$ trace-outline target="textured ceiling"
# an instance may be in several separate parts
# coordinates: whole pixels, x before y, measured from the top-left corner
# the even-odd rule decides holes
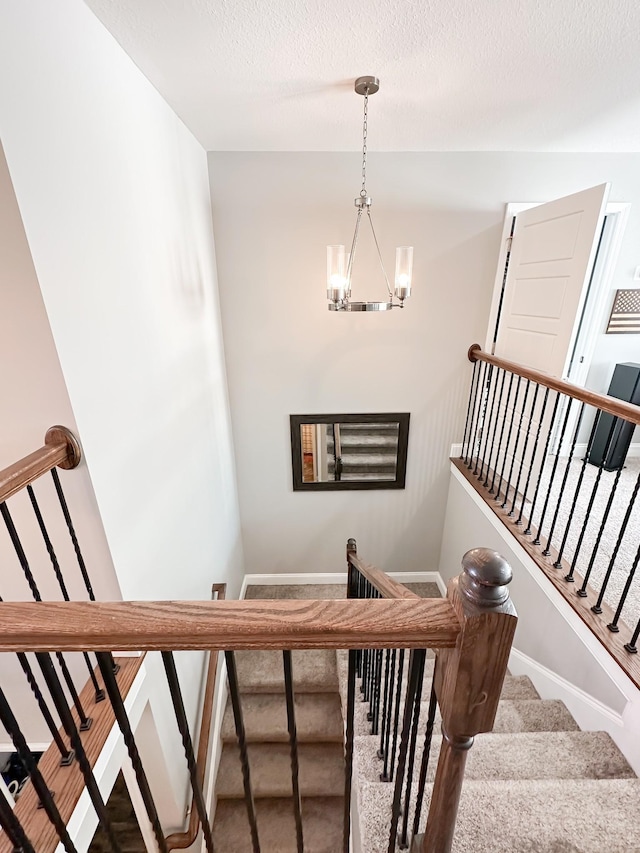
[[[408,151],[433,150],[640,151],[640,2],[634,0],[317,0],[85,0],[91,8],[208,150],[356,150],[359,145],[362,99],[352,91],[354,77],[372,73],[381,78],[381,92],[371,99],[370,148],[378,150]]]

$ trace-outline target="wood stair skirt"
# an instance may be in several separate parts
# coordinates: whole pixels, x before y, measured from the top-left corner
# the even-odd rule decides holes
[[[528,677],[506,677],[494,732],[477,737],[469,757],[452,853],[622,853],[640,853],[640,823],[637,819],[640,783],[608,735],[601,732],[582,732],[562,702],[540,699]],[[346,653],[294,652],[294,665],[305,853],[337,853],[342,845],[343,721],[340,704],[346,700]],[[237,657],[262,853],[296,853],[296,843],[281,655],[273,652],[246,652]],[[357,816],[363,853],[387,853],[389,820],[393,785],[379,782],[380,762],[375,755],[379,739],[370,735],[365,705],[356,701],[354,775],[359,805]],[[217,784],[218,801],[214,824],[214,840],[224,853],[252,853],[231,709],[227,708],[222,728],[223,750]],[[269,597],[308,598],[306,587],[269,587]],[[440,736],[434,738],[422,825],[425,819],[440,743]],[[433,661],[427,660],[420,731],[424,732]],[[264,588],[248,588],[247,598],[264,597]],[[326,598],[342,597],[343,591],[327,586]],[[420,767],[416,762],[414,792]]]
[[[50,790],[54,792],[56,805],[65,823],[68,823],[85,788],[83,777],[76,759],[68,768],[60,766],[60,753],[53,743],[40,759],[38,766]],[[57,832],[47,816],[45,810],[38,807],[39,801],[32,784],[28,782],[16,804],[15,814],[25,828],[37,853],[53,853],[59,845]],[[88,680],[80,695],[81,702],[93,720],[92,726],[87,732],[81,733],[83,745],[90,763],[94,767],[115,724],[115,716],[109,700],[94,703],[93,685]],[[143,655],[134,657],[117,657],[116,661],[120,667],[117,680],[122,696],[126,698],[144,659]],[[5,833],[0,833],[0,853],[12,853],[12,846]],[[72,710],[77,725],[78,721],[76,711]],[[99,670],[95,672],[100,679]]]

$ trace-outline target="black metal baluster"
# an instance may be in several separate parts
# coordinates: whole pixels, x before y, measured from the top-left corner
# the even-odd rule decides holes
[[[382,752],[383,766],[383,771],[380,775],[380,780],[386,782],[390,781],[389,770],[389,762],[391,739],[394,693],[394,689],[396,673],[396,666],[397,650],[393,648],[391,657],[390,674],[389,699],[385,739]]]
[[[70,601],[70,597],[59,564],[57,557],[42,515],[32,486],[28,485],[27,490],[51,563],[62,594],[65,601]],[[91,662],[88,653],[84,651],[83,655],[88,671],[94,687],[95,694],[94,698],[96,703],[104,700],[105,694],[98,682]]]
[[[622,543],[640,487],[640,475],[639,473],[633,491],[618,533],[618,537],[603,579],[598,599],[591,609],[595,613],[602,614],[602,603],[607,585]],[[587,598],[587,586],[596,557],[596,551],[600,543],[607,515],[613,501],[614,492],[612,490],[594,548],[582,585],[577,594],[582,598]],[[619,470],[613,485],[616,486],[623,471]]]
[[[556,396],[545,441],[539,469],[527,527],[523,533],[530,536],[541,483],[552,437],[554,432],[559,403],[561,398],[560,392],[556,392]],[[550,488],[553,481],[553,473],[552,475],[547,490],[546,500],[548,501]],[[544,510],[543,512],[539,526],[540,527],[544,518]],[[540,544],[538,537],[533,544]]]
[[[83,745],[82,740],[68,705],[67,700],[50,656],[45,653],[35,653],[63,727],[73,749],[89,795],[101,825],[104,830],[113,853],[120,853],[120,846],[116,836],[108,813]]]
[[[124,704],[113,668],[113,660],[110,652],[98,652],[96,655],[109,700],[111,704],[134,770],[138,786],[150,824],[151,824],[160,853],[169,853],[155,804]]]
[[[491,461],[495,445],[495,441],[498,425],[500,421],[500,410],[506,378],[506,371],[502,370],[502,376],[496,414],[491,441],[491,446],[489,456],[489,460],[483,486],[487,489],[490,473],[492,472]],[[497,462],[497,453],[494,462],[494,466]],[[493,493],[493,485],[489,493]],[[495,472],[493,469],[493,476],[495,479]],[[504,418],[502,422],[504,423]]]
[[[478,440],[476,462],[473,471],[475,476],[478,472],[478,464],[480,460],[483,434],[487,432],[488,425],[485,420],[486,415],[491,384],[491,378],[493,371],[493,365],[488,365],[484,375],[482,390],[482,396],[480,402],[481,418],[478,436]]]
[[[532,544],[540,545],[543,526],[553,486],[560,457],[560,450],[562,446],[571,408],[574,399],[570,397],[567,402],[567,407],[562,425],[557,450],[552,467],[549,481],[546,488],[546,495],[538,526],[537,534]],[[551,422],[549,435],[547,441],[547,448],[554,429],[555,421],[555,408],[554,411],[554,417]],[[541,468],[540,475],[541,477],[543,468]],[[530,521],[529,529],[532,526]],[[556,405],[560,397],[556,401]]]
[[[515,417],[522,377],[518,376],[518,379],[515,392],[512,413],[509,419],[509,425],[507,433],[507,439],[504,452],[504,456],[501,468],[497,491],[494,497],[496,502],[500,499],[500,495],[504,478],[504,474],[507,462],[507,458],[509,454],[509,450]],[[507,409],[505,409],[505,420],[507,416]]]
[[[15,815],[9,803],[3,794],[0,793],[0,825],[6,834],[13,846],[13,853],[35,853],[33,846],[25,832],[23,826]]]
[[[246,807],[252,842],[253,853],[260,853],[260,846],[258,834],[257,819],[251,781],[246,735],[241,704],[235,657],[233,651],[226,651],[225,655],[230,694],[238,743],[240,754]]]
[[[622,467],[617,471],[601,521],[599,530],[594,544],[592,550],[588,566],[583,579],[583,586],[577,591],[577,595],[581,597],[587,597],[587,587],[601,541],[615,497],[617,490],[618,483],[622,473]],[[572,571],[575,565],[575,559],[572,565]]]
[[[549,395],[549,388],[546,388],[534,442],[534,446],[522,498],[519,515],[515,525],[522,525],[523,512],[530,483],[531,475],[533,470],[539,444],[539,440]],[[540,472],[540,476],[544,465],[544,455],[542,461]],[[534,501],[537,496],[537,490],[534,496]],[[533,513],[534,503],[532,509],[531,516]],[[539,475],[538,484],[540,479]]]
[[[348,669],[347,710],[345,741],[345,775],[344,808],[343,847],[343,853],[350,853],[350,827],[353,766],[354,736],[355,692],[356,668],[356,658],[354,650],[349,650]]]
[[[638,639],[640,636],[640,619],[637,625],[632,636],[631,640],[624,646],[625,650],[631,654],[638,654],[637,643]]]
[[[435,689],[435,668],[434,668],[426,728],[417,795],[413,827],[413,836],[418,834],[425,789],[433,735],[437,705],[437,699]]]
[[[186,713],[183,701],[173,654],[169,651],[162,651],[162,657],[173,706],[185,753],[194,799],[203,833],[206,847],[208,853],[214,853],[214,847],[210,824],[202,788],[198,774],[198,769]]]
[[[42,599],[23,547],[7,505],[4,501],[0,506],[0,510],[13,546],[35,602],[41,602]],[[80,719],[80,731],[86,731],[91,727],[92,719],[86,715],[65,660],[61,653],[57,652],[55,654],[71,697]]]
[[[597,417],[593,423],[589,438],[585,455],[583,459],[574,492],[568,518],[557,558],[553,565],[558,569],[562,567],[562,559],[569,534],[582,484],[597,425]],[[600,479],[602,468],[600,468],[597,475],[594,488],[591,495],[585,515],[583,528],[576,551],[574,555],[574,562],[577,561],[577,557],[582,543],[582,537],[587,525],[597,490]],[[565,578],[566,581],[573,582],[573,573],[570,571]],[[612,437],[614,431],[611,431],[610,438]]]
[[[403,717],[403,723],[398,754],[398,762],[394,792],[390,829],[388,853],[395,853],[398,825],[400,816],[402,795],[409,743],[409,739],[413,715],[413,711],[420,672],[424,667],[423,661],[425,654],[424,650],[411,650],[409,657],[408,678]]]
[[[413,777],[413,769],[415,760],[421,703],[421,696],[424,674],[426,654],[426,650],[421,650],[419,664],[418,681],[414,701],[413,717],[407,761],[406,784],[401,833],[399,843],[401,849],[408,849],[408,828]]]
[[[477,385],[479,377],[479,368],[480,362],[475,361],[473,367],[472,379],[469,396],[469,400],[465,425],[465,430],[463,438],[462,450],[460,458],[465,460],[465,464],[468,460],[468,455],[472,424],[475,411],[475,395],[477,395]]]
[[[52,468],[51,473],[55,488],[75,552],[79,568],[90,600],[95,601],[96,599],[81,550],[79,544],[75,530],[56,468]]]
[[[40,689],[27,658],[26,654],[22,653],[17,653],[18,660],[37,702],[39,709],[43,716],[55,743],[61,755],[60,762],[61,766],[68,766],[74,761],[74,751],[65,744],[61,736]]]
[[[511,462],[504,499],[501,508],[505,508],[508,501],[508,497],[518,448],[527,401],[530,388],[531,380],[527,379],[527,383],[525,387],[524,399],[523,399],[519,422],[517,428]],[[514,420],[516,413],[514,407]],[[516,495],[514,493],[514,503]],[[520,468],[522,468],[522,462]]]
[[[618,623],[620,619],[629,590],[633,581],[638,564],[640,561],[640,545],[637,552],[630,570],[613,619],[607,626],[610,631],[614,633],[619,633],[619,628]]]
[[[288,730],[289,735],[292,779],[292,789],[298,853],[304,853],[301,794],[299,784],[299,768],[297,734],[295,715],[295,705],[293,681],[292,660],[291,651],[285,650],[283,654],[283,660]]]
[[[384,748],[388,727],[389,698],[390,680],[391,650],[387,649],[385,655],[384,687],[382,713],[382,722],[380,730],[380,745],[377,751],[377,756],[380,760],[384,760]]]
[[[399,724],[400,705],[402,689],[402,680],[404,669],[405,649],[400,649],[398,657],[399,661],[398,666],[398,673],[395,702],[394,721],[392,744],[390,761],[389,766],[389,770],[386,774],[388,777],[387,781],[392,781],[394,777]]]
[[[542,552],[544,556],[549,556],[552,539],[564,493],[574,455],[575,448],[585,408],[585,403],[581,404],[577,425],[574,432],[569,454],[561,484],[554,514],[545,549]],[[558,454],[561,449],[561,441],[558,447]]]
[[[565,577],[565,581],[574,583],[574,575],[589,521],[600,483],[605,462],[608,455],[614,431],[615,420],[614,418],[608,437],[604,454],[598,469],[584,517],[582,526],[574,552],[569,572]],[[558,558],[554,566],[559,569],[561,565],[562,555],[572,517],[576,504],[584,473],[593,442],[598,420],[596,415],[591,433],[580,477],[574,495],[574,503]]]
[[[476,450],[476,444],[479,427],[482,417],[482,412],[484,400],[485,386],[485,378],[487,370],[487,365],[484,361],[481,366],[480,375],[480,379],[478,385],[478,396],[475,417],[475,425],[473,431],[473,436],[470,449],[470,456],[467,467],[470,471],[473,467],[474,460],[473,455]]]
[[[376,737],[379,732],[380,702],[380,697],[382,686],[382,672],[383,650],[376,650],[374,689],[372,703],[372,721],[371,734]]]
[[[536,382],[533,399],[530,410],[522,453],[522,458],[516,482],[514,489],[513,502],[508,514],[510,517],[514,515],[515,510],[515,506],[523,470],[526,463],[526,455],[529,443],[532,422],[540,386]],[[529,474],[526,481],[526,487],[528,486],[533,456],[529,463]],[[523,497],[523,502],[526,495],[526,488]]]
[[[511,372],[509,383],[502,421],[496,454],[495,465],[492,478],[491,486],[489,492],[490,494],[494,494],[494,488],[497,472],[500,462],[500,452],[502,448],[502,442],[506,426],[508,409],[511,396],[514,374]],[[499,496],[499,491],[495,498],[497,500]],[[506,451],[505,453],[505,460],[506,458]]]
[[[491,404],[489,410],[489,416],[486,423],[484,448],[481,452],[481,464],[480,471],[478,475],[479,480],[488,475],[488,463],[485,463],[489,442],[489,438],[491,431],[491,426],[494,416],[495,403],[497,394],[497,390],[499,382],[499,375],[500,369],[496,367],[495,374],[491,371],[489,379],[489,387],[493,384],[493,393],[491,399]],[[488,401],[489,392],[488,391],[487,400]]]
[[[54,826],[61,842],[68,853],[77,853],[75,846],[67,831],[66,826],[54,801],[53,796],[44,779],[28,746],[27,742],[13,713],[4,693],[0,687],[0,720],[10,737],[21,761],[29,774],[30,780],[42,806],[49,819]],[[0,794],[3,800],[4,795]]]

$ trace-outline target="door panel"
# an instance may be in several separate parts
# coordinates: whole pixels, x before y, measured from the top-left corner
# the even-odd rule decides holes
[[[576,319],[581,311],[603,221],[609,185],[605,184],[535,207],[517,214],[505,286],[502,310],[494,354],[559,377],[563,376],[567,367],[577,327]]]

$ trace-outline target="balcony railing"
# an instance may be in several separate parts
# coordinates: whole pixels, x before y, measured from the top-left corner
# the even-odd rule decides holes
[[[477,344],[469,349],[469,358],[474,364],[461,457],[452,461],[610,652],[633,681],[640,687],[640,666],[637,655],[640,632],[640,577],[637,572],[640,559],[640,460],[634,458],[611,465],[614,448],[621,435],[640,425],[640,407],[609,396],[598,394],[483,352]]]

